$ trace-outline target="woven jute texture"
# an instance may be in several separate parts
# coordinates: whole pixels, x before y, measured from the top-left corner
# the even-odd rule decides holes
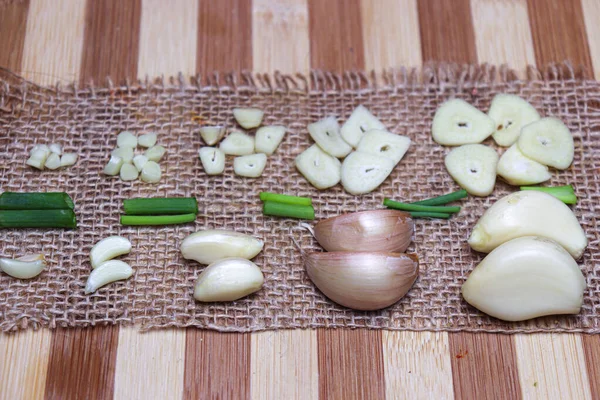
[[[600,332],[599,210],[600,204],[600,83],[579,79],[572,69],[562,64],[542,72],[530,68],[527,78],[519,81],[506,67],[437,65],[418,70],[398,70],[381,75],[354,73],[338,75],[315,72],[308,76],[212,75],[205,79],[144,81],[118,86],[108,82],[102,86],[42,88],[4,73],[0,82],[0,191],[66,191],[74,198],[79,225],[77,230],[1,230],[0,255],[10,257],[39,252],[46,253],[50,265],[39,277],[24,282],[0,273],[0,329],[8,331],[31,327],[80,327],[105,324],[140,324],[144,329],[189,326],[237,332],[287,328],[358,327],[410,330],[481,331],[509,333],[551,331]],[[499,181],[491,197],[462,200],[462,212],[450,220],[416,220],[414,242],[409,249],[420,257],[420,276],[411,291],[394,306],[377,312],[359,312],[340,307],[325,298],[308,280],[295,240],[305,251],[321,249],[297,220],[263,217],[258,192],[269,191],[313,197],[317,219],[348,212],[381,208],[383,197],[414,201],[459,189],[445,170],[443,160],[449,149],[432,142],[430,128],[435,109],[445,100],[457,96],[486,111],[496,93],[515,93],[531,102],[545,116],[557,116],[569,126],[575,138],[575,162],[567,171],[554,171],[550,185],[573,184],[580,200],[573,208],[590,241],[580,264],[588,285],[580,315],[557,316],[510,324],[488,317],[464,303],[459,288],[483,256],[470,250],[466,240],[477,218],[499,198],[516,189]],[[393,132],[411,137],[411,149],[383,185],[370,195],[350,196],[339,186],[321,192],[315,189],[295,170],[293,159],[311,144],[305,125],[331,114],[344,121],[358,104],[366,105]],[[233,229],[265,240],[264,250],[255,260],[265,275],[262,291],[233,303],[200,304],[192,299],[194,281],[205,267],[182,258],[178,247],[190,232],[214,228]],[[233,175],[232,160],[228,158],[223,176],[209,177],[204,173],[196,153],[202,145],[198,130],[202,124],[222,124],[234,129],[233,107],[257,106],[265,111],[264,124],[284,125],[290,130],[260,179],[245,179]],[[167,150],[160,183],[124,182],[101,173],[120,131],[127,129],[140,133],[154,130]],[[155,196],[196,196],[200,213],[194,224],[166,227],[124,227],[118,224],[124,198]],[[83,290],[91,269],[88,253],[95,242],[109,235],[122,235],[133,241],[132,253],[121,258],[134,268],[133,278],[106,286],[89,296]],[[30,149],[35,143],[61,143],[66,151],[79,153],[79,163],[68,169],[40,172],[24,165]],[[496,147],[491,139],[484,143]]]

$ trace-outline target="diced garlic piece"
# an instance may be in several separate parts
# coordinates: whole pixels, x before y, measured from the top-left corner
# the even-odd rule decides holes
[[[336,185],[341,179],[341,162],[336,158],[324,152],[318,145],[314,144],[296,157],[295,162],[296,167],[303,176],[317,189],[326,189]]]
[[[249,260],[241,258],[227,258],[215,262],[209,265],[199,276],[196,282],[194,290],[194,298],[199,301],[205,302],[234,301],[260,290],[264,281],[264,277],[258,266]]]
[[[224,154],[231,155],[248,155],[253,154],[254,150],[254,138],[244,133],[237,131],[233,131],[220,143],[219,147]]]
[[[484,197],[489,195],[494,189],[496,178],[496,169],[499,157],[494,149],[480,144],[470,144],[461,146],[454,149],[445,157],[445,166],[452,178],[463,188],[472,195]]]
[[[55,170],[59,168],[60,166],[60,156],[56,153],[50,153],[50,154],[47,158],[44,166],[49,169],[51,170]]]
[[[264,245],[263,241],[248,235],[233,231],[225,230],[206,230],[191,234],[182,241],[180,249],[184,258],[194,260],[202,264],[209,264],[222,259],[230,257],[235,257],[247,259],[252,259],[261,251]]]
[[[205,171],[208,175],[218,175],[223,173],[225,166],[225,155],[220,149],[212,147],[202,147],[199,151],[199,157]]]
[[[353,152],[344,159],[341,169],[341,179],[342,185],[347,192],[355,195],[368,193],[374,190],[383,183],[385,179],[389,176],[395,165],[394,161],[388,158],[358,151]]]
[[[352,151],[352,147],[341,137],[339,125],[335,117],[330,116],[308,125],[307,128],[311,137],[323,151],[335,157],[340,158],[344,157]]]
[[[112,155],[109,161],[106,165],[103,171],[106,175],[114,176],[118,174],[119,174],[121,168],[124,162],[122,158],[118,156]]]
[[[29,255],[21,257],[17,259],[0,258],[0,270],[12,277],[20,279],[30,279],[39,275],[47,265],[43,254],[36,254],[34,255]]]
[[[159,162],[162,158],[166,152],[166,150],[163,146],[159,145],[156,145],[146,150],[144,154],[147,158],[150,161]]]
[[[75,153],[63,153],[60,160],[60,165],[61,167],[70,166],[74,165],[77,161],[79,156]]]
[[[266,154],[261,153],[249,155],[236,157],[234,160],[234,173],[239,176],[251,178],[255,178],[260,177],[266,166],[267,158]]]
[[[388,158],[394,161],[395,165],[398,164],[405,154],[410,146],[411,140],[407,137],[380,130],[372,130],[365,133],[362,137],[356,148],[359,151],[368,153]]]
[[[93,293],[101,287],[113,282],[130,278],[132,276],[133,272],[132,268],[125,262],[118,260],[111,260],[103,263],[96,267],[91,273],[86,283],[85,290],[85,294]]]
[[[495,123],[490,117],[468,103],[460,99],[453,99],[445,102],[439,107],[435,114],[432,125],[432,134],[434,141],[440,144],[453,146],[467,144],[480,143],[495,131]]]
[[[137,147],[138,142],[137,138],[132,132],[128,131],[121,131],[117,137],[117,146],[121,148],[123,148],[128,147],[133,149],[133,148]]]
[[[31,152],[31,154],[29,158],[26,162],[26,164],[31,166],[40,170],[43,170],[44,168],[45,163],[50,153],[45,151],[43,148],[41,148]]]
[[[126,238],[119,236],[109,236],[97,242],[92,248],[90,252],[90,257],[92,268],[96,268],[101,264],[118,256],[129,253],[132,247],[131,242]]]
[[[225,126],[204,126],[200,128],[200,134],[203,140],[208,146],[212,146],[219,142],[222,139],[226,132]]]
[[[255,149],[257,153],[263,153],[268,155],[272,155],[275,151],[281,142],[286,132],[286,128],[283,126],[266,126],[258,129],[256,133],[255,144]]]
[[[53,143],[51,145],[50,143],[49,149],[51,153],[54,153],[60,156],[61,154],[62,156],[62,147],[59,145],[61,144]]]
[[[503,178],[508,183],[512,185],[531,185],[543,182],[548,180],[552,177],[546,166],[535,161],[523,155],[519,149],[517,144],[514,144],[501,156],[497,166],[497,174]]]
[[[571,164],[574,157],[574,144],[572,136],[569,130],[563,122],[557,118],[549,117],[527,125],[522,130],[518,140],[518,146],[520,151],[526,156],[542,164],[550,166],[559,169],[567,169]]]
[[[44,144],[36,144],[30,151],[30,155],[31,155],[36,151],[43,150],[41,151],[45,152],[48,156],[50,152],[51,152],[49,146],[48,146]]]
[[[149,133],[143,134],[138,138],[138,145],[142,147],[148,148],[152,147],[156,144],[157,140],[157,135],[154,131]]]
[[[111,156],[117,156],[121,158],[122,158],[124,163],[131,163],[133,159],[134,155],[134,153],[133,148],[129,147],[118,147],[111,152]]]
[[[239,125],[246,129],[249,129],[257,127],[261,124],[263,117],[264,113],[262,110],[255,108],[234,108],[233,111],[234,118],[235,118]]]
[[[521,132],[522,127],[540,119],[538,112],[532,105],[523,99],[515,95],[505,94],[497,94],[492,101],[488,114],[495,122],[495,131],[492,136],[498,145],[507,147],[513,145],[517,140]]]
[[[124,163],[126,164],[123,164],[120,170],[120,179],[124,181],[132,181],[137,179],[139,174],[138,170],[137,169],[134,165],[129,163]]]
[[[135,156],[134,155],[133,161],[132,159],[134,165],[138,172],[141,172],[145,164],[149,161],[147,157],[144,155],[140,154]]]
[[[385,131],[385,127],[368,109],[361,105],[355,108],[349,118],[341,128],[341,135],[345,142],[346,142],[356,149],[364,133],[373,130],[381,130]]]
[[[147,183],[155,183],[159,182],[162,174],[161,169],[159,164],[153,161],[148,161],[144,166],[141,173],[141,180]]]

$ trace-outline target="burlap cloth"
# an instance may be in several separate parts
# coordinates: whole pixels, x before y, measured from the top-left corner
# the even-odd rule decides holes
[[[78,230],[0,230],[0,256],[13,257],[36,252],[46,253],[50,265],[39,277],[25,282],[0,273],[0,328],[5,331],[36,327],[80,327],[104,324],[140,324],[143,328],[196,327],[239,332],[286,328],[357,327],[415,330],[514,332],[564,331],[593,333],[600,331],[599,229],[600,193],[600,83],[577,78],[568,66],[550,67],[544,74],[531,68],[525,81],[518,80],[510,70],[485,66],[429,66],[420,71],[399,70],[378,76],[358,73],[337,75],[314,72],[310,76],[214,75],[204,79],[135,82],[124,86],[42,88],[4,73],[0,77],[0,191],[66,191],[74,198],[79,224]],[[482,256],[470,250],[466,240],[473,225],[486,208],[514,189],[499,181],[492,197],[464,199],[461,213],[450,220],[417,220],[413,246],[408,250],[420,255],[420,277],[405,298],[390,308],[374,312],[351,311],[329,301],[312,285],[304,271],[301,255],[292,238],[308,251],[320,248],[297,220],[262,217],[259,191],[271,191],[313,197],[317,219],[341,213],[380,208],[384,197],[413,201],[459,189],[444,169],[443,158],[449,149],[433,143],[430,132],[431,120],[438,105],[449,97],[460,97],[486,111],[495,93],[516,93],[531,102],[544,116],[558,116],[571,128],[575,139],[575,161],[569,170],[553,173],[552,185],[573,184],[580,200],[574,209],[591,242],[580,263],[588,284],[580,315],[542,318],[520,323],[505,323],[486,316],[466,304],[459,295],[461,285]],[[345,120],[357,104],[364,104],[393,132],[410,136],[413,143],[407,155],[381,187],[369,195],[355,196],[345,193],[340,186],[321,192],[311,187],[293,166],[294,157],[311,144],[305,125],[329,114]],[[203,266],[182,259],[179,248],[182,239],[194,231],[215,228],[231,229],[260,237],[266,245],[255,261],[266,275],[263,290],[245,299],[231,303],[201,304],[192,300],[193,285]],[[234,175],[230,158],[223,176],[207,177],[196,154],[202,145],[198,130],[202,123],[235,126],[231,110],[237,106],[253,106],[265,110],[264,124],[282,124],[290,130],[260,179],[244,179]],[[124,182],[101,173],[120,130],[158,131],[159,143],[167,148],[161,183]],[[119,223],[123,199],[149,196],[196,196],[200,205],[196,223],[170,227],[123,227]],[[123,235],[133,242],[133,251],[122,259],[133,266],[135,274],[129,281],[112,284],[89,296],[83,290],[90,271],[89,252],[94,243],[109,235]],[[40,172],[24,165],[30,148],[36,143],[54,143],[81,155],[74,168]]]

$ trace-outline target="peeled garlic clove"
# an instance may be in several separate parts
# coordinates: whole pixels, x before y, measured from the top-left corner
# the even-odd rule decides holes
[[[314,236],[321,246],[328,251],[392,252],[403,253],[411,243],[414,227],[410,214],[395,210],[374,210],[345,214],[319,221],[314,228]]]
[[[134,155],[133,161],[132,159],[134,165],[138,172],[141,172],[143,168],[148,161],[148,158],[144,155],[140,154],[135,156]]]
[[[194,289],[194,298],[199,301],[205,302],[234,301],[260,290],[264,282],[264,278],[262,273],[256,264],[244,258],[228,258],[214,262],[209,265],[199,276]]]
[[[157,140],[157,135],[155,132],[152,132],[141,135],[138,139],[138,145],[142,147],[149,148],[153,147],[156,144]]]
[[[141,176],[141,180],[147,183],[157,183],[160,181],[162,174],[161,169],[159,164],[153,161],[147,161],[142,169]]]
[[[317,288],[326,296],[333,301],[343,306],[359,310],[378,310],[389,306],[395,303],[406,294],[415,281],[418,275],[418,261],[409,255],[398,253],[352,252],[323,252],[305,254],[305,264],[308,275]]]
[[[498,145],[506,147],[513,145],[517,140],[521,132],[522,127],[540,119],[538,112],[531,104],[518,96],[507,94],[497,94],[493,99],[487,115],[495,121],[495,131],[492,136]]]
[[[118,134],[117,139],[117,146],[120,148],[133,148],[137,147],[138,143],[137,137],[131,132],[129,131],[123,131]]]
[[[264,113],[262,110],[255,108],[234,108],[233,111],[234,117],[240,126],[246,129],[249,129],[257,127],[261,124],[263,117]]]
[[[361,105],[355,108],[350,116],[341,129],[341,135],[345,142],[356,148],[362,138],[364,133],[373,130],[385,130],[385,127],[368,109]]]
[[[330,155],[339,158],[344,157],[352,151],[352,147],[341,138],[339,125],[335,117],[330,116],[308,125],[307,128],[311,137],[321,149]]]
[[[501,156],[497,166],[497,174],[503,178],[508,183],[512,185],[531,185],[543,182],[548,180],[552,177],[546,166],[535,161],[523,155],[519,149],[517,144],[514,144]]]
[[[262,250],[264,243],[260,240],[248,235],[232,231],[224,230],[207,230],[194,233],[184,239],[181,245],[181,251],[184,258],[194,260],[202,264],[210,264],[221,259],[233,257],[248,259],[252,259]]]
[[[220,150],[227,155],[249,155],[253,153],[255,145],[254,142],[254,138],[244,133],[237,131],[230,133],[219,145]]]
[[[534,191],[520,191],[508,195],[500,199],[486,211],[476,224],[468,240],[469,244],[474,250],[487,253],[504,243],[512,239],[525,236],[540,236],[554,240],[567,250],[576,259],[580,258],[587,244],[587,239],[583,230],[570,208],[553,196],[546,193]]]
[[[120,179],[124,181],[132,181],[138,178],[139,173],[136,167],[132,164],[127,163],[122,165],[120,172]]]
[[[485,114],[463,100],[457,99],[453,99],[445,102],[438,108],[434,117],[432,125],[432,134],[434,141],[440,144],[453,146],[458,145],[480,143],[495,131],[495,125],[493,120]]]
[[[133,148],[129,147],[118,147],[111,152],[111,156],[116,156],[122,158],[124,163],[128,163],[132,162],[134,155]]]
[[[113,282],[127,279],[132,276],[133,272],[132,268],[125,262],[118,260],[110,260],[98,265],[91,273],[86,283],[85,292],[87,294],[93,293],[101,287]]]
[[[63,153],[60,160],[60,165],[61,167],[70,166],[74,165],[77,162],[78,156],[76,153]]]
[[[50,154],[50,152],[45,150],[45,149],[40,147],[40,148],[31,151],[29,159],[26,162],[26,164],[40,170],[43,170],[46,161]]]
[[[109,161],[104,168],[103,173],[107,175],[112,176],[119,174],[121,168],[124,162],[122,158],[118,156],[112,155]]]
[[[556,118],[543,118],[538,121],[523,127],[518,142],[519,148],[524,155],[542,164],[550,166],[559,169],[567,169],[571,164],[574,157],[574,144],[572,136],[569,130],[562,121]]]
[[[30,255],[21,257],[17,259],[0,258],[0,270],[12,277],[20,279],[30,279],[39,275],[47,265],[43,254],[37,254],[35,255]]]
[[[110,236],[101,240],[94,245],[90,253],[90,257],[92,268],[96,268],[101,264],[118,256],[129,253],[132,247],[131,242],[126,238],[119,236]]]
[[[489,254],[473,271],[462,287],[462,295],[468,303],[489,315],[507,321],[520,321],[547,315],[562,314],[575,314],[579,312],[583,301],[583,293],[586,287],[585,280],[576,262],[560,245],[551,240],[538,237],[521,237],[504,243]]]
[[[498,160],[498,156],[495,150],[489,147],[478,144],[470,144],[461,146],[452,150],[445,158],[445,166],[452,178],[463,188],[472,195],[481,196],[487,196],[493,191],[496,179],[496,171]]]
[[[286,128],[283,126],[266,126],[258,129],[256,133],[255,144],[255,151],[258,153],[263,153],[268,155],[272,155],[275,151],[281,142],[286,132]]]
[[[266,165],[267,159],[266,155],[262,153],[244,156],[236,157],[234,160],[234,171],[236,175],[244,177],[255,178],[260,177],[264,170]]]
[[[48,157],[44,165],[47,168],[51,170],[55,170],[59,168],[60,166],[60,156],[56,153],[52,152]]]
[[[221,126],[204,126],[199,129],[201,136],[203,140],[208,146],[212,146],[219,142],[224,136],[226,131],[225,127]]]
[[[391,172],[395,165],[394,161],[388,158],[382,157],[367,153],[356,151],[353,152],[344,159],[341,170],[341,181],[344,188],[347,192],[357,195],[371,192],[381,185]]]
[[[218,175],[223,173],[225,166],[225,155],[220,149],[212,147],[202,147],[199,151],[199,157],[205,171],[208,175]]]
[[[48,146],[48,147],[51,153],[54,153],[60,156],[61,154],[62,156],[62,147],[59,145],[61,144],[53,143]]]
[[[407,137],[380,130],[371,130],[364,134],[357,147],[356,146],[357,151],[364,152],[388,158],[394,161],[395,165],[399,163],[407,151],[410,146],[411,140]]]
[[[166,152],[166,149],[162,146],[158,145],[154,145],[156,146],[151,147],[145,151],[144,155],[148,158],[149,161],[158,162],[160,161]]]
[[[341,180],[341,162],[336,158],[324,152],[319,146],[315,144],[310,147],[296,157],[295,162],[296,167],[301,174],[317,189],[326,189],[336,185]]]

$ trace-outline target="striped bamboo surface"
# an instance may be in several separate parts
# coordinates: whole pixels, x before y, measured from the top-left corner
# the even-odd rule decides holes
[[[402,66],[419,66],[428,61],[507,64],[523,73],[528,64],[541,66],[566,60],[586,68],[589,77],[600,78],[600,1],[594,0],[119,0],[0,0],[0,64],[38,83],[102,81],[108,75],[116,82],[125,78],[235,70],[306,72],[313,68],[340,71],[350,69],[378,69]],[[199,330],[166,330],[140,334],[132,328],[114,326],[85,329],[28,331],[0,337],[0,398],[98,399],[243,398],[265,399],[352,398],[512,399],[517,398],[566,399],[600,398],[600,336],[565,334],[498,335],[494,334],[403,332],[356,330],[316,330],[274,331],[252,334],[224,334]]]

